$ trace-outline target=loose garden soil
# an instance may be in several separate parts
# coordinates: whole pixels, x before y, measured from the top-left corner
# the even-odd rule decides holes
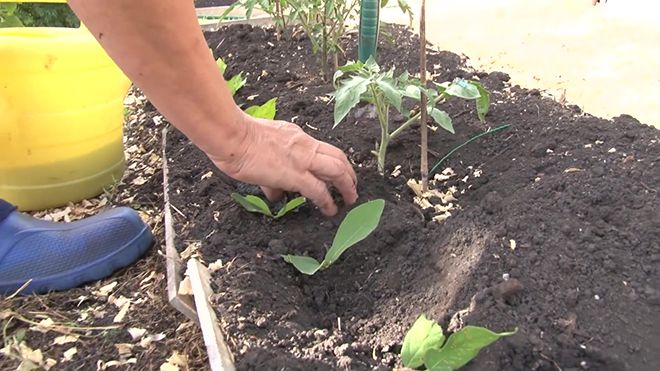
[[[518,86],[509,86],[507,74],[474,72],[460,55],[429,50],[429,66],[438,82],[460,77],[478,79],[492,92],[492,106],[485,125],[478,122],[472,103],[452,99],[444,107],[454,119],[455,136],[441,130],[430,135],[430,163],[474,135],[501,124],[511,124],[509,128],[476,141],[452,155],[441,168],[451,167],[457,175],[438,185],[441,190],[456,187],[457,209],[439,225],[413,203],[413,194],[405,182],[418,176],[418,131],[412,130],[396,139],[389,148],[386,178],[378,176],[372,153],[380,130],[374,118],[353,116],[332,130],[333,104],[326,98],[333,88],[319,77],[316,60],[305,37],[298,34],[278,42],[273,31],[249,26],[234,26],[206,35],[210,47],[229,64],[227,76],[243,71],[249,83],[236,96],[238,104],[260,104],[272,97],[278,97],[278,118],[296,123],[313,136],[338,146],[348,154],[358,174],[360,201],[383,198],[387,203],[378,231],[347,252],[334,266],[313,276],[302,275],[280,258],[287,252],[322,258],[347,207],[337,217],[325,218],[309,204],[279,221],[248,213],[230,200],[231,191],[259,194],[257,188],[232,181],[215,169],[200,151],[178,132],[170,134],[167,151],[171,167],[172,204],[185,216],[176,215],[180,249],[198,240],[205,261],[221,259],[224,265],[214,276],[216,308],[240,370],[274,370],[387,369],[400,366],[398,356],[404,333],[421,312],[452,330],[466,324],[485,326],[498,332],[518,328],[518,333],[484,350],[466,369],[481,370],[660,370],[660,229],[658,188],[660,184],[658,131],[625,115],[605,121]],[[392,28],[393,41],[382,41],[379,52],[381,64],[418,72],[417,39],[404,29]],[[354,35],[346,42],[348,59],[356,59]],[[388,176],[397,164],[402,167],[399,177]]]

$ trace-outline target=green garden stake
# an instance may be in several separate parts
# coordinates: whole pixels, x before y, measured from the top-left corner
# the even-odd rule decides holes
[[[376,56],[379,28],[379,20],[380,0],[361,0],[359,33],[358,58],[361,62],[366,62],[371,55],[377,62],[377,54]]]

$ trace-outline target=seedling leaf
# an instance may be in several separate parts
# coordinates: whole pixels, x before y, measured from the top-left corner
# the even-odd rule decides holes
[[[403,364],[408,368],[415,369],[423,365],[424,361],[424,356],[429,349],[440,349],[445,339],[442,329],[435,321],[427,319],[425,315],[421,314],[407,333],[404,338],[401,356]]]
[[[476,87],[480,93],[480,97],[476,99],[476,104],[477,112],[479,119],[482,123],[485,121],[485,117],[489,110],[490,98],[490,92],[484,88],[482,84],[474,81],[470,81],[470,84]]]
[[[366,78],[359,76],[354,76],[347,81],[336,91],[335,96],[336,101],[334,109],[334,123],[333,128],[337,126],[346,116],[351,109],[359,103],[361,95],[365,93],[370,82]]]
[[[429,114],[437,124],[438,124],[444,129],[448,131],[453,134],[455,133],[453,126],[451,117],[444,111],[440,110],[436,108],[429,108]]]
[[[321,264],[315,259],[311,257],[305,256],[287,255],[282,256],[286,262],[291,264],[303,274],[312,275],[318,271],[321,267]]]
[[[273,215],[265,201],[260,198],[256,196],[252,195],[243,196],[237,193],[231,193],[232,200],[233,199],[249,212],[260,213],[268,216],[273,217]]]
[[[293,199],[286,203],[278,212],[274,217],[276,219],[280,218],[290,212],[296,209],[302,205],[306,202],[306,198],[301,196]]]
[[[382,91],[384,95],[387,99],[397,110],[397,111],[401,111],[402,97],[402,93],[397,89],[395,87],[391,82],[381,78],[381,79],[376,80],[376,83]]]
[[[216,61],[216,63],[222,75],[223,73],[223,76],[226,70],[227,66],[227,65],[222,58],[217,58]]]
[[[495,333],[485,328],[473,326],[467,326],[451,335],[450,335],[445,345],[440,349],[431,349],[427,351],[424,357],[424,364],[429,370],[434,370],[438,367],[450,367],[450,369],[457,369],[463,366],[476,357],[480,350],[486,347],[502,337],[510,336],[516,333],[517,329],[511,332]],[[439,370],[444,368],[438,368]]]
[[[273,120],[276,114],[276,110],[277,98],[272,98],[262,105],[256,105],[246,108],[245,112],[253,117]]]
[[[476,99],[480,97],[480,93],[477,87],[472,84],[466,80],[462,79],[455,79],[446,89],[444,92],[447,95],[458,97],[466,99]]]
[[[384,200],[378,199],[364,203],[350,211],[343,220],[338,229],[331,247],[327,252],[322,263],[323,268],[327,267],[336,261],[345,250],[364,239],[377,228],[384,208]]]
[[[230,90],[232,96],[241,88],[246,84],[247,80],[242,76],[242,72],[237,75],[233,76],[230,80],[227,81],[227,84]]]

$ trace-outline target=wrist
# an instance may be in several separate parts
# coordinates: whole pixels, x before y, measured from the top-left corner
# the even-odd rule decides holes
[[[196,145],[205,152],[212,161],[226,163],[235,161],[241,158],[246,151],[249,140],[251,126],[249,120],[251,118],[236,106],[232,112],[225,112],[220,120],[215,120],[211,121],[210,128]]]

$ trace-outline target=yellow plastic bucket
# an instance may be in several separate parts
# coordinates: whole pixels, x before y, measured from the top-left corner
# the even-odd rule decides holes
[[[22,210],[34,210],[60,206],[100,194],[122,177],[124,169],[123,134],[123,100],[130,85],[129,81],[85,28],[0,28],[0,197],[17,205]]]

